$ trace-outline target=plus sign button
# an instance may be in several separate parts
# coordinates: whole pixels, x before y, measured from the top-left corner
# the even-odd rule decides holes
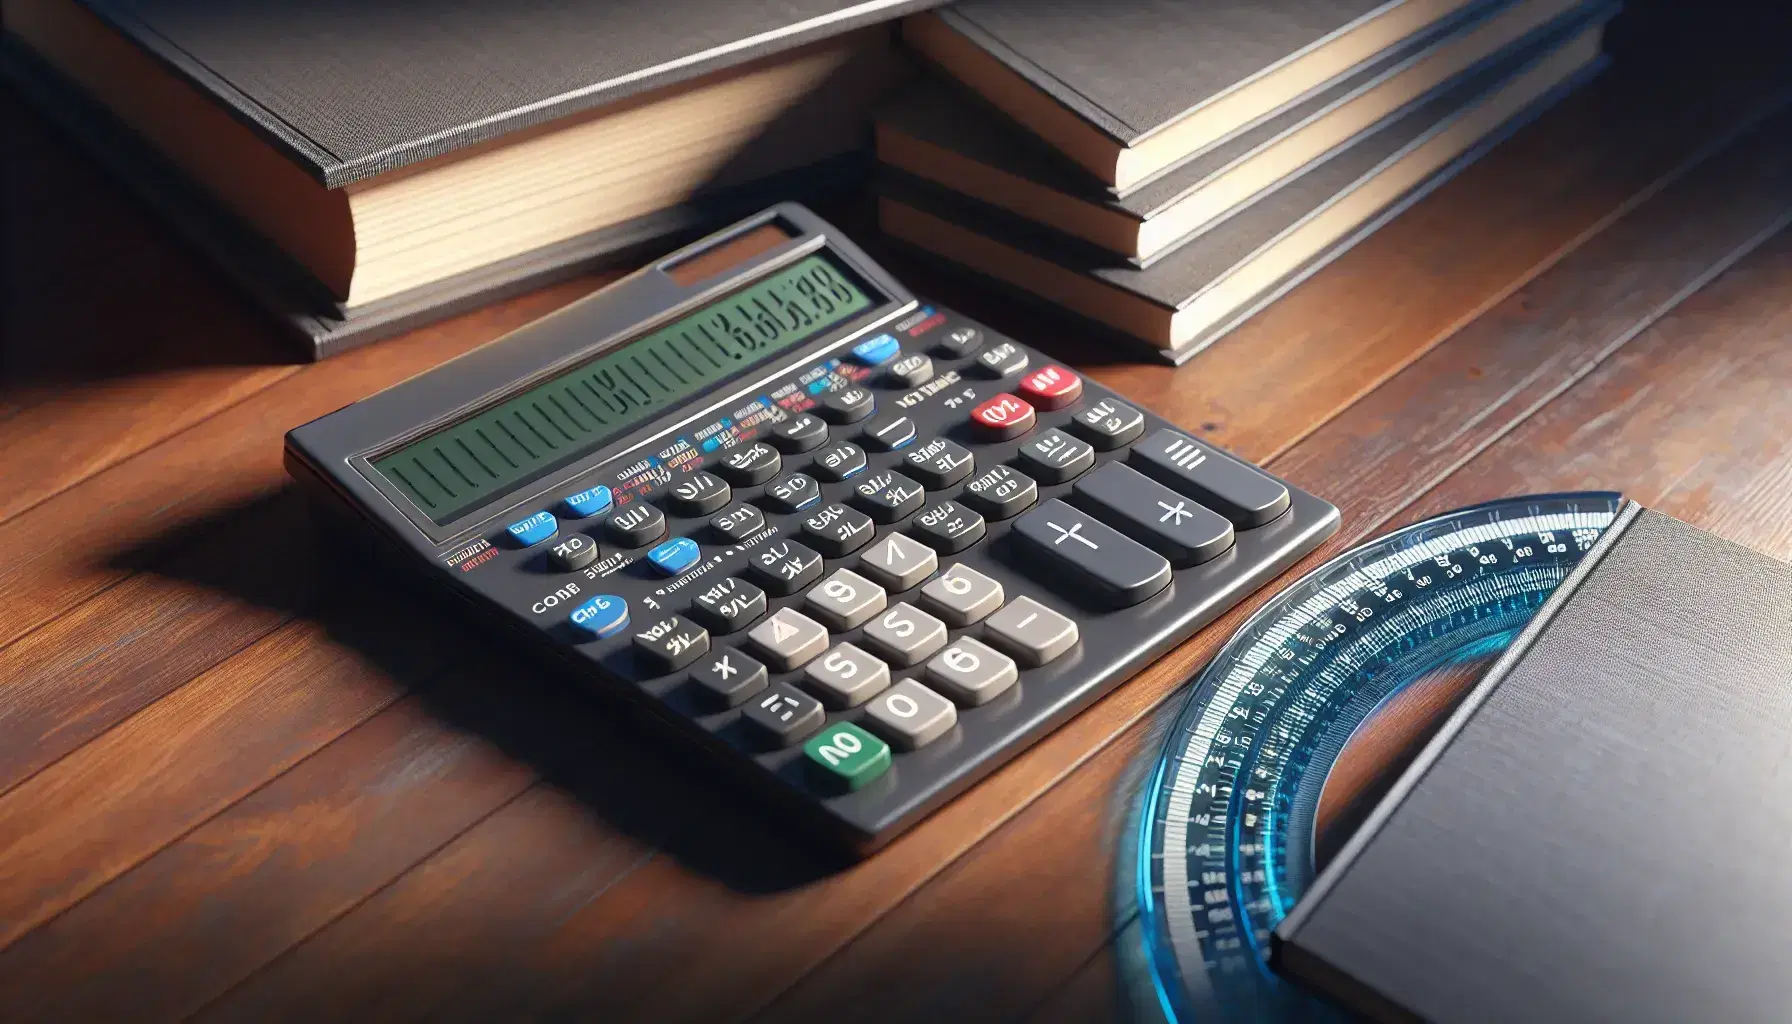
[[[1014,520],[1012,536],[1020,567],[1067,597],[1089,597],[1108,607],[1125,607],[1138,604],[1165,589],[1171,581],[1171,566],[1163,556],[1131,539],[1100,520],[1055,498]]]

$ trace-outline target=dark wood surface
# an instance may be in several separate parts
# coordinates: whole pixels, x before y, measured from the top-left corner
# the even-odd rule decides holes
[[[369,573],[318,534],[279,465],[282,432],[529,321],[609,279],[593,275],[313,366],[295,366],[259,316],[11,94],[0,93],[6,151],[4,381],[0,386],[0,960],[5,1019],[320,1019],[1083,1019],[1131,1015],[1133,911],[1116,852],[1135,791],[1180,687],[1267,593],[1255,597],[871,859],[852,865],[816,849],[711,777],[678,766],[596,704],[416,602],[404,582]],[[1031,311],[872,246],[916,287],[1029,340],[1158,411],[1340,505],[1343,531],[1287,578],[1374,534],[1444,509],[1507,494],[1608,487],[1758,550],[1792,558],[1792,301],[1792,122],[1778,78],[1740,60],[1692,70],[1625,62],[1181,369],[1131,362]]]

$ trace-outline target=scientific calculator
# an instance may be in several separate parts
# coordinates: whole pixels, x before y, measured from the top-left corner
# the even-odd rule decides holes
[[[1189,434],[1016,340],[916,297],[829,224],[798,204],[771,208],[499,340],[288,433],[288,470],[351,512],[386,546],[475,606],[477,617],[566,662],[591,683],[638,702],[737,776],[860,853],[881,845],[1057,726],[1299,559],[1338,528],[1336,508]]]

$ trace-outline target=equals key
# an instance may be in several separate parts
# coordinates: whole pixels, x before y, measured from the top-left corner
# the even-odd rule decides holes
[[[1291,499],[1286,487],[1260,470],[1180,432],[1161,428],[1134,445],[1127,461],[1140,472],[1224,515],[1240,530],[1256,528],[1275,520],[1289,507]]]

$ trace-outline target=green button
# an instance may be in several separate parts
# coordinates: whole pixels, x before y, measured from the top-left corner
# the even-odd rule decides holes
[[[819,782],[837,791],[853,791],[861,788],[880,776],[891,766],[890,749],[886,743],[855,725],[847,722],[841,722],[828,727],[803,745],[811,773]]]

